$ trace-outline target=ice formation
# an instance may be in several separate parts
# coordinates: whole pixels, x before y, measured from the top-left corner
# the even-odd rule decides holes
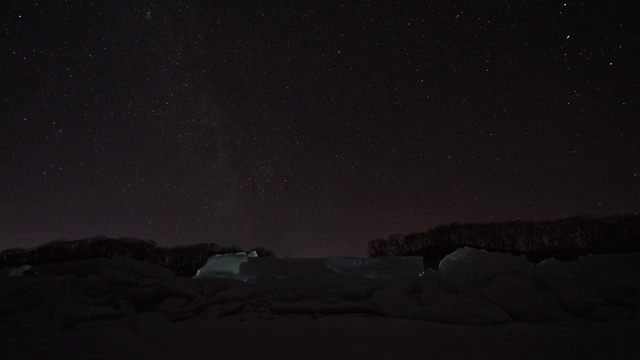
[[[438,273],[444,281],[456,286],[471,285],[489,279],[498,274],[504,273],[523,272],[531,270],[532,266],[524,255],[516,256],[510,254],[490,252],[483,250],[467,247],[463,247],[446,256],[440,263],[438,269]]]
[[[409,276],[418,276],[424,272],[422,257],[395,257],[373,258],[339,257],[338,256],[323,258],[291,258],[287,257],[277,258],[270,257],[266,258],[260,258],[251,254],[238,253],[234,254],[217,255],[209,259],[205,265],[197,273],[195,278],[210,277],[234,277],[253,281],[259,277],[264,277],[280,279],[291,278],[316,278],[341,276],[385,280],[397,279]]]
[[[423,258],[418,256],[397,256],[393,257],[361,258],[339,257],[329,257],[324,260],[327,267],[336,273],[353,276],[380,279],[391,279],[414,275],[421,275],[424,271]]]
[[[29,265],[21,265],[23,266],[15,267],[9,267],[0,269],[0,277],[22,277],[24,272],[30,269],[32,267]]]
[[[240,272],[240,265],[248,261],[249,258],[258,258],[257,252],[253,251],[247,255],[245,252],[240,252],[233,254],[221,254],[210,257],[207,261],[205,265],[198,270],[194,278],[213,277],[237,277]]]
[[[5,269],[0,282],[0,338],[19,329],[27,334],[50,325],[54,330],[61,326],[75,326],[96,321],[120,324],[126,318],[144,322],[150,312],[156,314],[150,318],[155,325],[198,318],[214,319],[235,316],[239,319],[272,319],[276,316],[299,315],[314,317],[318,315],[351,315],[382,316],[464,325],[495,325],[518,321],[548,324],[563,324],[574,319],[606,321],[640,319],[640,253],[587,256],[565,263],[552,259],[533,266],[523,257],[468,248],[462,248],[445,257],[438,272],[429,269],[423,273],[421,257],[355,258],[351,257],[299,258],[258,257],[254,254],[240,253],[214,256],[200,269],[195,279],[175,275],[172,271],[134,259],[116,256],[111,259],[93,259],[35,266],[22,277],[6,277],[22,273],[27,267]],[[60,293],[75,294],[59,298]]]

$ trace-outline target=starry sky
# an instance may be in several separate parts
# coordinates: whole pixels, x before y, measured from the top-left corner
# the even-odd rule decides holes
[[[396,233],[423,231],[441,223],[550,219],[581,214],[605,215],[640,211],[640,122],[638,118],[638,29],[632,1],[342,1],[5,1],[0,12],[0,248],[36,245],[59,238],[73,239],[97,235],[152,239],[164,246],[205,242],[249,247],[262,246],[287,256],[366,255],[366,241]]]

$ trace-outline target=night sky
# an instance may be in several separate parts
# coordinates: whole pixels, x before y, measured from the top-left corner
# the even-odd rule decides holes
[[[640,123],[638,111],[638,20],[631,1],[471,1],[352,2],[308,1],[24,1],[2,4],[0,48],[0,247],[32,246],[60,238],[73,239],[98,235],[152,239],[165,246],[205,242],[248,248],[262,246],[288,256],[366,255],[366,241],[396,233],[423,231],[441,223],[550,219],[581,214],[605,215],[640,212]]]

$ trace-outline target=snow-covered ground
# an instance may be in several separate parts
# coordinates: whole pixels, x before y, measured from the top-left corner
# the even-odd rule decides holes
[[[140,328],[138,332],[125,328],[78,328],[45,336],[0,340],[0,359],[181,359],[386,359],[533,359],[537,360],[550,359],[640,359],[640,321],[616,321],[605,323],[585,323],[570,327],[562,327],[519,323],[485,327],[459,326],[381,317],[343,316],[322,317],[314,319],[309,316],[280,318],[269,320],[261,319],[242,321],[234,318],[186,321],[161,325],[155,324]]]
[[[176,276],[172,271],[124,257],[85,260],[34,267],[30,276],[20,277],[22,270],[8,269],[9,277],[0,278],[0,359],[248,359],[401,359],[406,358],[485,359],[640,359],[640,254],[621,254],[580,257],[577,261],[565,263],[553,259],[534,266],[522,256],[490,253],[463,247],[444,259],[438,271],[422,271],[419,258],[356,259],[352,258],[303,259],[293,258],[258,258],[241,255],[211,258],[194,279]]]

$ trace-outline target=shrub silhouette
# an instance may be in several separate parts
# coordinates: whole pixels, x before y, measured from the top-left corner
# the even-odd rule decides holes
[[[437,226],[426,232],[414,233],[404,235],[394,234],[385,239],[375,239],[368,242],[368,253],[370,257],[387,256],[423,256],[426,267],[436,268],[440,260],[445,256],[460,247],[468,246],[487,250],[512,253],[518,255],[525,254],[531,262],[535,263],[551,257],[567,261],[589,253],[598,254],[640,251],[640,215],[619,215],[597,218],[582,215],[550,221],[528,222],[521,221],[481,224],[463,224],[455,223]]]
[[[205,243],[167,247],[158,246],[154,241],[131,238],[108,238],[100,235],[96,237],[69,241],[63,240],[55,240],[30,249],[14,248],[0,251],[0,268],[8,266],[16,266],[24,264],[38,265],[94,258],[112,258],[115,254],[143,261],[170,269],[180,276],[194,276],[197,270],[204,265],[209,257],[219,254],[241,252],[240,248],[234,246],[222,247],[212,243]],[[259,247],[248,251],[255,250],[259,256],[275,256],[274,251]]]

